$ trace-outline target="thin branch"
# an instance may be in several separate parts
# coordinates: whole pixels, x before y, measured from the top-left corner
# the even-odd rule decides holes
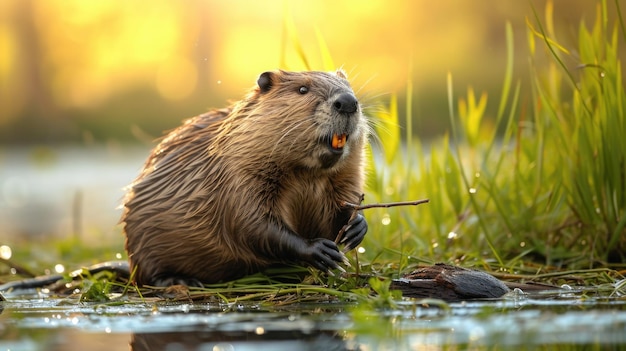
[[[346,230],[350,229],[350,225],[349,223],[353,221],[359,211],[372,208],[387,208],[401,206],[409,206],[418,205],[429,202],[429,199],[421,199],[423,200],[409,201],[397,202],[368,204],[364,205],[350,203],[346,201],[342,202],[341,205],[343,207],[348,207],[353,209],[352,215],[350,217],[347,224],[342,227],[338,233],[336,237],[335,242],[337,244],[341,241]],[[363,201],[363,194],[361,197],[361,201]]]
[[[345,206],[350,207],[354,210],[357,211],[373,208],[387,208],[401,206],[405,206],[418,205],[429,202],[429,199],[421,199],[423,200],[409,201],[397,202],[383,203],[379,203],[362,205],[358,205],[347,202],[341,203]]]

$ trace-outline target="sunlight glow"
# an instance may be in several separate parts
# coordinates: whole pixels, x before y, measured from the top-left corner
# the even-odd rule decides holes
[[[488,86],[495,80],[500,83],[501,69],[493,69],[493,62],[501,62],[504,52],[499,33],[504,18],[523,22],[523,10],[529,6],[524,1],[495,6],[491,2],[423,1],[400,1],[391,5],[386,1],[284,1],[268,2],[241,0],[236,3],[215,1],[183,2],[156,0],[149,3],[65,0],[62,7],[56,1],[0,1],[0,76],[5,89],[0,89],[0,125],[15,123],[16,119],[44,112],[69,119],[74,108],[84,109],[80,115],[90,116],[120,99],[140,97],[139,105],[153,103],[155,93],[167,103],[188,99],[200,106],[210,107],[232,97],[237,97],[244,87],[252,86],[259,73],[279,68],[292,70],[323,69],[329,62],[320,51],[329,53],[334,64],[344,67],[357,89],[366,87],[375,96],[404,89],[405,82],[414,78],[416,91],[425,99],[430,99],[443,89],[441,84],[446,72],[455,72],[466,82],[473,74]],[[466,104],[481,107],[482,95],[478,95]],[[485,121],[472,120],[472,126],[485,128]],[[103,112],[97,118],[109,118],[110,114]]]
[[[1,247],[0,245],[0,258],[5,260],[9,260],[10,259],[12,255],[12,251],[11,247],[6,245],[2,245]]]
[[[180,100],[186,98],[195,90],[198,79],[198,72],[196,66],[188,59],[182,56],[174,56],[164,62],[159,66],[155,80],[156,86],[160,94],[165,98],[169,100]]]
[[[54,268],[55,272],[60,274],[64,272],[65,272],[65,268],[64,265],[60,264],[56,264]]]
[[[391,218],[389,214],[384,214],[382,220],[381,218],[381,223],[386,226],[390,224],[391,222]]]

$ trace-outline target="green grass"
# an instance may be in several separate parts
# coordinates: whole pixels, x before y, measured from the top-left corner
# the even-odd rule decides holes
[[[430,264],[440,261],[487,270],[502,278],[584,284],[605,284],[623,278],[626,246],[626,120],[624,113],[625,97],[617,45],[626,35],[621,16],[617,23],[608,23],[606,1],[600,1],[594,24],[580,23],[578,47],[568,48],[561,44],[552,29],[550,4],[543,22],[535,13],[527,21],[530,86],[525,87],[513,73],[514,34],[510,23],[505,26],[508,58],[503,64],[503,86],[495,100],[470,88],[464,97],[454,97],[453,73],[448,75],[449,116],[452,128],[449,133],[427,144],[412,133],[412,81],[407,81],[405,114],[401,115],[397,96],[370,104],[366,110],[376,135],[369,150],[365,204],[430,199],[430,203],[417,206],[366,209],[370,229],[363,244],[364,252],[349,254],[355,272],[396,278],[420,264]],[[354,300],[368,296],[370,291],[359,290],[366,282],[321,276],[312,269],[311,285],[283,285],[264,276],[257,276],[208,288],[197,294],[216,293],[226,301],[241,300],[246,293],[252,299],[296,295],[317,298],[322,294]],[[56,246],[67,269],[78,257],[88,264],[97,262],[98,252],[82,253],[81,244],[71,240]],[[296,35],[293,23],[286,20],[283,52],[291,44],[305,65],[313,69]],[[323,69],[332,71],[335,67],[325,42],[319,33],[317,37]],[[375,304],[393,300],[383,285],[377,287]],[[487,106],[496,103],[496,118],[486,118]],[[282,68],[288,69],[284,53],[281,60]],[[563,62],[578,62],[573,70]],[[101,260],[114,259],[113,253]]]
[[[624,93],[618,44],[623,23],[609,24],[607,17],[607,3],[601,1],[594,25],[580,24],[578,47],[567,50],[536,14],[528,20],[527,37],[531,55],[529,70],[532,86],[524,87],[513,75],[513,32],[509,23],[506,27],[508,59],[504,64],[504,78],[495,119],[488,122],[484,112],[491,101],[485,92],[478,96],[470,87],[466,97],[455,98],[452,75],[448,75],[450,133],[426,146],[409,132],[403,133],[399,125],[411,126],[412,115],[399,116],[396,97],[392,97],[379,111],[371,111],[380,145],[375,145],[371,156],[365,203],[430,198],[430,204],[412,208],[366,210],[370,229],[360,261],[384,265],[394,261],[394,269],[400,274],[408,263],[444,261],[507,271],[517,271],[551,269],[576,269],[606,266],[611,263],[624,263],[626,249],[626,118],[624,114]],[[407,111],[411,111],[411,85],[407,90]],[[579,63],[575,69],[566,68],[564,61]]]
[[[92,305],[145,304],[157,312],[163,300],[219,302],[223,312],[238,312],[250,302],[250,312],[293,304],[318,306],[313,313],[337,312],[347,308],[352,323],[337,334],[348,340],[361,336],[374,345],[394,345],[386,341],[410,339],[411,333],[428,335],[428,330],[409,329],[411,318],[395,310],[416,311],[425,306],[437,307],[445,319],[451,307],[441,300],[425,299],[400,304],[400,292],[390,290],[390,277],[396,277],[419,265],[441,261],[488,270],[498,278],[519,281],[532,280],[556,284],[593,285],[603,299],[622,299],[626,291],[624,256],[626,249],[626,118],[624,114],[625,97],[617,45],[626,35],[624,23],[608,24],[606,1],[600,2],[594,25],[580,24],[578,48],[568,48],[560,44],[550,24],[550,9],[545,24],[536,16],[528,19],[527,40],[531,55],[529,68],[530,86],[526,87],[513,75],[514,35],[510,24],[505,25],[508,59],[503,65],[503,84],[496,100],[470,89],[464,97],[454,97],[453,74],[447,76],[451,133],[426,143],[412,134],[412,82],[407,82],[405,114],[399,114],[399,99],[396,95],[367,109],[376,136],[368,153],[368,172],[364,204],[430,199],[428,205],[364,209],[370,228],[361,253],[351,252],[352,270],[347,277],[325,275],[313,269],[286,267],[224,283],[186,290],[137,288],[107,271],[92,275],[85,271],[81,280],[65,286],[66,294]],[[121,246],[96,250],[74,239],[36,245],[15,252],[14,259],[37,275],[46,264],[32,259],[50,253],[70,271],[78,261],[87,264],[116,258]],[[608,345],[592,340],[588,344],[498,345],[497,333],[488,337],[490,344],[454,344],[453,335],[438,348],[454,350],[463,348],[484,349],[600,349]],[[323,38],[317,35],[324,69],[331,70],[335,68]],[[495,305],[486,307],[481,315],[504,314],[523,308],[505,309]],[[311,67],[296,36],[289,36],[307,67]],[[497,107],[495,118],[489,119],[485,112],[493,102]],[[16,275],[0,272],[2,280],[16,279]],[[568,69],[564,62],[578,62],[576,69]],[[293,283],[306,273],[310,273],[302,283]],[[286,22],[286,31],[294,26]],[[599,298],[590,292],[591,300]]]

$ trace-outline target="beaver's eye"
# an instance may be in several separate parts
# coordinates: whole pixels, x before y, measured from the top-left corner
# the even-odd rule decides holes
[[[299,89],[299,93],[303,95],[307,93],[308,93],[309,90],[308,87],[304,86],[301,86]]]

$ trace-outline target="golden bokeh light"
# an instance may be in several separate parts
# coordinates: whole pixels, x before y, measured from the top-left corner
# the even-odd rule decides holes
[[[167,60],[163,61],[157,71],[155,82],[157,88],[160,94],[165,98],[171,100],[180,100],[189,96],[195,88],[198,78],[198,73],[195,65],[190,60],[185,57],[179,56],[174,56]]]
[[[260,72],[280,68],[295,69],[324,69],[321,44],[326,45],[334,63],[347,71],[357,89],[364,86],[374,96],[403,91],[408,80],[413,80],[416,94],[445,97],[445,76],[450,71],[461,87],[471,84],[489,87],[499,86],[505,62],[504,24],[510,20],[516,33],[516,63],[519,71],[525,64],[525,17],[532,17],[532,6],[541,11],[546,7],[546,1],[534,0],[530,2],[477,0],[464,2],[451,0],[435,1],[303,1],[276,1],[264,2],[251,0],[178,2],[169,0],[157,0],[149,2],[63,0],[59,1],[35,1],[7,0],[0,3],[0,102],[1,107],[0,126],[14,125],[21,119],[87,118],[91,115],[105,115],[111,101],[130,102],[137,103],[137,97],[158,99],[163,105],[184,103],[205,108],[222,106],[228,98],[236,98],[253,83]],[[555,27],[574,28],[585,11],[594,10],[594,2],[555,0]],[[147,106],[156,106],[156,100],[140,101]],[[109,123],[120,123],[121,117],[112,117]],[[306,56],[307,67],[299,50]]]
[[[51,74],[51,89],[58,103],[84,107],[99,104],[114,94],[136,84],[146,84],[158,76],[154,84],[162,92],[162,86],[169,84],[162,82],[164,73],[168,78],[176,76],[166,71],[172,63],[172,58],[185,49],[181,44],[185,42],[181,37],[183,33],[180,29],[183,19],[182,7],[169,2],[154,2],[148,7],[132,2],[101,2],[67,1],[60,8],[56,2],[36,3],[34,10],[35,22],[40,34],[43,61],[55,69]],[[52,22],[53,14],[63,12],[63,16]],[[182,67],[183,72],[189,71],[188,64]],[[167,98],[171,97],[173,93],[168,93]],[[186,61],[178,59],[178,63]]]

